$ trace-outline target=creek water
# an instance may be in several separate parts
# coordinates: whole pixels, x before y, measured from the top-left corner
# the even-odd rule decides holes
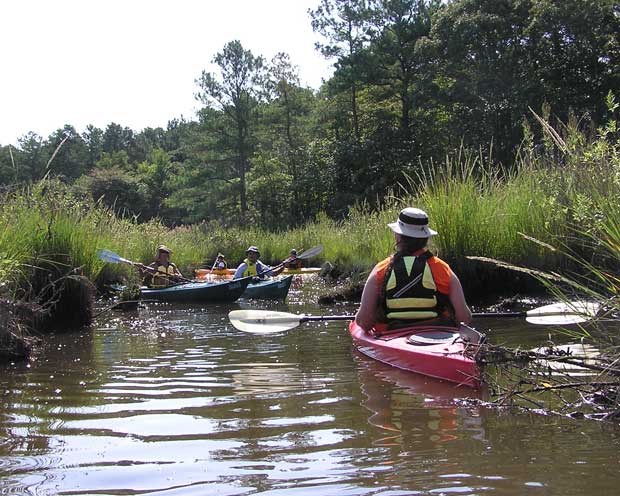
[[[615,426],[589,421],[503,411],[472,405],[467,399],[485,394],[390,368],[356,353],[343,322],[311,323],[282,334],[260,336],[243,334],[230,326],[226,313],[237,308],[261,308],[318,314],[352,312],[353,306],[321,307],[317,303],[318,282],[295,283],[286,303],[248,302],[202,306],[150,304],[131,312],[106,312],[88,329],[48,336],[31,364],[10,364],[0,368],[0,494],[55,495],[335,495],[504,494],[617,494],[620,432]],[[532,347],[545,343],[546,331],[519,321],[503,320],[477,322],[493,342]]]

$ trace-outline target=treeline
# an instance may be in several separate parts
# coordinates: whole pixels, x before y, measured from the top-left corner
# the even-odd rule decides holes
[[[196,97],[204,105],[195,121],[173,120],[166,127],[136,131],[112,122],[104,130],[89,125],[82,134],[68,124],[45,139],[31,132],[19,139],[18,146],[0,146],[0,181],[6,189],[53,176],[67,183],[75,193],[144,221],[157,217],[170,226],[215,219],[225,225],[246,224],[271,229],[296,227],[323,212],[340,219],[354,203],[380,204],[397,184],[411,184],[433,164],[461,147],[482,151],[498,168],[511,169],[524,138],[536,142],[538,126],[529,126],[531,108],[566,122],[579,115],[581,128],[593,130],[607,119],[606,94],[620,87],[620,4],[615,0],[389,0],[323,0],[308,16],[321,41],[316,48],[335,62],[335,73],[317,92],[301,86],[297,67],[284,52],[268,61],[232,40],[212,59],[218,70],[198,75]]]

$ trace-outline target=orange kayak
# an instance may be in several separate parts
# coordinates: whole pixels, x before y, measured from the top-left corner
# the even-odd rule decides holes
[[[303,268],[295,269],[285,268],[282,273],[285,274],[298,274],[302,275],[318,273],[321,271],[321,267],[306,267],[308,268]]]
[[[484,335],[474,329],[462,324],[458,327],[432,326],[414,326],[377,338],[367,333],[352,320],[349,327],[354,346],[362,353],[372,358],[397,368],[475,388],[481,386],[481,371],[474,358],[479,345],[484,341]]]
[[[208,281],[209,280],[228,279],[232,279],[236,269],[196,269],[195,272],[196,279]]]

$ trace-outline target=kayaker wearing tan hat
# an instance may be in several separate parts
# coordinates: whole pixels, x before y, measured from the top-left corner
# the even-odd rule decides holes
[[[172,284],[172,283],[180,281],[183,277],[176,265],[170,261],[171,250],[163,244],[158,246],[157,250],[157,254],[154,262],[147,266],[143,266],[141,269],[144,273],[146,277],[144,282],[150,287],[157,288],[166,287]]]
[[[262,278],[266,276],[274,276],[280,274],[284,268],[283,265],[278,268],[274,269],[264,264],[259,260],[260,252],[256,246],[250,246],[246,251],[246,255],[247,257],[237,268],[234,275],[234,279],[250,276]]]
[[[388,330],[401,328],[417,323],[427,323],[452,325],[456,322],[470,323],[471,319],[471,312],[466,302],[460,281],[446,262],[433,255],[427,248],[428,239],[438,233],[428,226],[428,215],[421,209],[409,207],[401,211],[396,222],[388,224],[395,237],[397,252],[376,265],[366,281],[360,306],[355,319],[357,323],[368,332],[372,330],[379,334]]]

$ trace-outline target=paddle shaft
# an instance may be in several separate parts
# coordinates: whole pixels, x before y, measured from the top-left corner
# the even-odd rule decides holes
[[[331,316],[307,316],[301,317],[299,321],[300,323],[312,321],[328,321],[332,320],[337,321],[347,321],[354,320],[355,316],[353,315],[339,315]]]
[[[477,313],[472,313],[472,318],[520,318],[529,316],[527,311],[521,312],[499,312]],[[300,323],[314,321],[330,321],[328,320],[341,321],[354,320],[356,315],[335,315],[331,316],[327,316],[305,316],[300,318]],[[575,314],[579,315],[579,312],[572,312],[560,311],[558,312],[547,312],[531,315],[538,317],[571,315]]]
[[[548,312],[534,313],[530,314],[526,311],[521,312],[499,312],[477,313],[472,313],[472,318],[506,318],[529,317],[550,317],[557,316],[578,315],[582,315],[587,316],[586,314],[578,311],[566,311]]]
[[[309,249],[297,256],[297,258],[302,260],[306,259],[311,258],[319,254],[322,250],[322,246],[319,245]],[[265,274],[278,269],[283,266],[289,261],[290,257],[283,261],[258,275],[259,277],[263,274]],[[346,320],[345,318],[340,320]],[[320,318],[316,320],[321,320]]]
[[[527,312],[523,311],[524,312],[498,312],[476,313],[472,313],[472,318],[508,318],[527,317]],[[550,313],[545,315],[559,315],[559,313]]]
[[[526,312],[492,312],[488,313],[472,313],[472,318],[516,318],[528,316]],[[356,315],[339,315],[335,316],[307,316],[302,318],[300,322],[312,321],[335,320],[353,320]],[[566,315],[568,312],[551,312],[537,315],[538,316],[553,316]]]
[[[143,264],[139,264],[134,262],[128,261],[130,264],[141,269],[152,272],[154,274],[158,274],[170,276],[170,275],[164,272],[154,268],[147,266]],[[185,282],[194,282],[193,280],[180,276],[176,275],[172,275],[171,277]]]

